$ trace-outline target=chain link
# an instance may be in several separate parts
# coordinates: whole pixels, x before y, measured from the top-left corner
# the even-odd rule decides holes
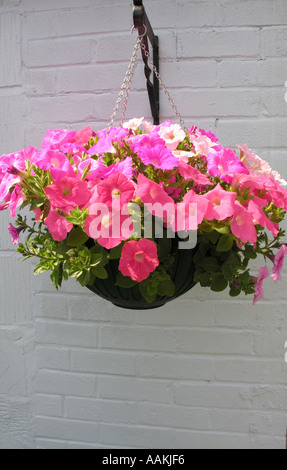
[[[127,107],[128,99],[133,77],[139,48],[141,47],[146,57],[164,92],[167,97],[169,102],[183,129],[186,130],[185,124],[183,119],[175,103],[161,77],[159,72],[155,66],[150,56],[150,55],[143,42],[143,38],[146,33],[142,36],[139,36],[137,39],[129,66],[124,79],[114,110],[110,121],[109,127],[110,129],[113,125],[116,117],[121,103],[124,95],[125,95],[122,114],[121,117],[120,125],[123,126],[123,124]]]
[[[122,127],[124,121],[128,98],[131,85],[136,63],[138,51],[140,47],[142,39],[141,37],[138,37],[135,46],[132,57],[121,88],[121,90],[118,96],[115,107],[112,114],[109,126],[110,129],[112,127],[120,106],[122,100],[125,93],[124,105],[120,124]]]

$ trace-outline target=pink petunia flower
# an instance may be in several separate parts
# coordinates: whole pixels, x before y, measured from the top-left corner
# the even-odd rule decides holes
[[[173,124],[169,126],[161,126],[161,127],[158,132],[159,136],[163,139],[167,148],[171,150],[175,150],[178,146],[180,142],[184,140],[186,136],[185,131],[181,128],[179,124]]]
[[[184,179],[188,180],[189,181],[193,180],[196,183],[203,186],[212,185],[211,181],[209,180],[207,176],[203,174],[197,169],[188,164],[183,162],[184,161],[180,161],[179,164],[179,171],[180,175],[184,177]]]
[[[139,156],[142,162],[146,165],[151,165],[158,169],[167,170],[171,170],[178,166],[178,159],[172,154],[171,150],[167,149],[164,145],[158,145],[152,148],[146,148],[142,151],[139,152]]]
[[[182,202],[176,205],[176,218],[171,222],[171,226],[174,232],[182,231],[197,230],[199,226],[202,222],[205,217],[206,213],[209,203],[207,199],[203,196],[196,194],[193,190],[189,190],[185,195]]]
[[[132,236],[134,231],[132,219],[130,218],[128,208],[125,208],[121,210],[117,210],[117,208],[111,208],[103,203],[97,202],[89,205],[89,214],[86,219],[84,227],[89,237],[95,239],[102,246],[107,249],[111,249],[119,245],[124,240],[126,240]]]
[[[226,191],[218,184],[214,189],[207,193],[202,196],[207,199],[209,203],[207,209],[205,216],[206,220],[211,220],[215,219],[219,221],[233,216],[234,214],[235,201],[237,196],[237,193]]]
[[[72,143],[74,143],[81,146],[81,145],[85,145],[94,134],[94,133],[90,126],[86,126],[88,127],[82,129],[77,132],[76,133],[72,141]]]
[[[68,158],[64,154],[57,150],[52,150],[44,149],[46,150],[41,150],[38,154],[34,159],[34,164],[39,168],[43,170],[49,170],[51,175],[56,181],[60,181],[64,176],[71,177],[75,176],[73,168]]]
[[[64,129],[58,129],[54,130],[48,129],[42,143],[42,148],[45,149],[49,149],[54,150],[58,149],[64,144],[69,142],[73,142],[76,135],[76,131],[71,131]]]
[[[16,245],[19,243],[19,235],[24,228],[22,227],[15,228],[17,227],[15,227],[10,223],[8,227],[8,230],[12,238],[12,242],[15,246]]]
[[[249,174],[249,171],[237,156],[231,149],[223,149],[219,152],[209,153],[207,156],[207,168],[210,175],[216,177],[220,177],[224,182],[231,183],[235,174]]]
[[[125,243],[122,250],[122,253],[119,265],[119,269],[124,276],[129,276],[133,281],[141,282],[149,276],[151,272],[153,272],[159,264],[157,253],[157,248],[154,242],[143,238],[138,241],[133,240]]]
[[[55,181],[52,185],[45,187],[45,192],[47,196],[50,200],[52,206],[59,208],[66,208],[66,206],[70,206],[74,208],[78,206],[81,207],[88,203],[89,198],[90,200],[90,195],[88,189],[87,182],[78,180],[77,178],[63,177],[59,182]]]
[[[131,179],[133,175],[133,168],[132,163],[133,165],[132,157],[127,157],[126,159],[119,162],[113,164],[108,167],[104,166],[106,167],[100,171],[99,178],[103,179],[107,178],[113,174],[120,173],[121,173],[127,177],[127,178]]]
[[[78,166],[78,172],[81,177],[82,177],[84,170],[88,167],[89,171],[86,175],[85,179],[89,181],[96,181],[99,177],[101,172],[105,170],[106,170],[107,167],[105,165],[100,159],[96,160],[91,158],[87,158],[87,159],[80,162]]]
[[[263,211],[260,206],[257,205],[254,201],[255,200],[250,200],[248,206],[248,210],[252,216],[254,225],[260,225],[263,227],[267,227],[267,228],[272,234],[275,238],[278,235],[279,231],[279,224],[272,222]]]
[[[260,268],[259,273],[259,277],[257,278],[255,278],[256,283],[255,286],[255,291],[253,305],[255,305],[258,301],[264,297],[264,292],[262,287],[263,283],[263,281],[269,277],[269,271],[267,265],[264,266],[266,267]]]
[[[176,209],[176,205],[174,201],[166,192],[160,185],[150,180],[143,175],[139,173],[138,182],[138,186],[136,190],[136,196],[140,198],[144,204],[149,213],[164,220],[164,221],[168,226],[174,218]]]
[[[233,220],[231,225],[231,229],[232,233],[244,243],[253,243],[253,244],[257,242],[257,233],[254,224],[252,214],[243,206],[237,201],[236,201],[234,205],[234,215]]]
[[[131,119],[123,124],[123,127],[127,129],[131,129],[136,132],[141,125],[144,119],[144,117],[140,118],[137,118]]]
[[[196,130],[196,134],[192,133],[190,135],[190,140],[192,143],[194,147],[195,153],[201,156],[207,156],[210,152],[215,152],[221,149],[222,147],[217,144],[218,143],[212,141],[207,135],[203,135],[197,131]]]
[[[271,276],[273,279],[275,283],[279,280],[282,280],[281,270],[282,270],[285,257],[287,254],[287,246],[284,244],[283,244],[278,252],[275,256],[274,262],[273,273]]]
[[[65,240],[68,233],[73,229],[73,224],[70,224],[64,217],[75,207],[65,207],[65,212],[52,206],[47,217],[44,222],[48,229],[54,240],[59,242]]]
[[[119,199],[121,207],[134,199],[135,186],[125,175],[121,173],[116,173],[118,174],[113,174],[106,179],[100,182],[97,186],[98,201],[106,204],[110,207],[115,199]]]
[[[112,139],[109,135],[104,137],[100,138],[96,144],[88,150],[88,154],[92,156],[93,155],[95,155],[103,153],[109,153],[116,154],[117,152],[115,148],[112,143]]]

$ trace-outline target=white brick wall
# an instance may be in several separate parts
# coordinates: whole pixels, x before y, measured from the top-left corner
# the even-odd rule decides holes
[[[34,278],[32,262],[21,263],[7,234],[8,214],[0,213],[0,448],[189,448],[225,448],[284,449],[287,420],[287,365],[284,361],[284,345],[287,338],[287,270],[282,284],[266,283],[266,298],[255,309],[245,297],[232,300],[225,293],[213,294],[197,286],[179,300],[157,310],[144,312],[119,310],[69,280],[57,294],[46,275]],[[287,0],[145,0],[145,6],[154,30],[159,36],[162,75],[188,125],[196,124],[216,132],[226,147],[246,143],[265,157],[287,178],[286,144],[287,106],[285,100],[287,73]],[[0,154],[30,145],[39,146],[46,129],[62,126],[75,129],[87,124],[97,129],[108,123],[137,35],[131,35],[132,15],[132,0],[0,0]],[[139,59],[127,113],[128,117],[150,115],[142,64]],[[161,95],[161,119],[174,118],[167,99]]]

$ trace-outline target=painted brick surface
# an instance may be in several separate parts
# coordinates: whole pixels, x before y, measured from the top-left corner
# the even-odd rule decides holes
[[[117,309],[70,280],[56,293],[46,274],[34,278],[32,261],[21,264],[7,233],[8,214],[0,213],[0,448],[82,449],[137,448],[195,449],[218,448],[284,449],[287,421],[287,365],[284,360],[287,331],[287,270],[282,284],[266,283],[265,299],[253,309],[251,300],[242,297],[232,300],[224,293],[216,295],[198,286],[181,298],[157,310],[144,312]],[[145,0],[146,10],[160,41],[160,67],[163,78],[188,126],[195,124],[215,132],[226,147],[246,143],[274,165],[287,179],[286,138],[287,112],[286,94],[287,5],[285,0]],[[16,151],[29,144],[39,148],[46,129],[63,127],[74,129],[90,125],[96,129],[108,124],[136,39],[136,34],[131,35],[132,11],[130,0],[0,0],[0,154]],[[137,63],[126,117],[150,116],[141,59]],[[167,99],[161,91],[161,119],[174,118]]]

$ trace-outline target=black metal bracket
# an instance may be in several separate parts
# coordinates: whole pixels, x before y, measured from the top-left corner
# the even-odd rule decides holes
[[[146,51],[149,51],[148,38],[153,49],[153,63],[157,71],[159,71],[159,42],[158,37],[154,33],[144,8],[142,0],[133,0],[134,7],[133,8],[133,12],[134,28],[138,29],[139,36],[142,36],[142,40]],[[147,87],[151,110],[154,121],[154,125],[159,125],[159,111],[160,107],[159,100],[159,81],[154,71],[153,74],[153,82],[151,82],[151,75],[152,71],[149,66],[148,60],[142,48],[142,56],[145,66],[145,74],[147,81]]]

